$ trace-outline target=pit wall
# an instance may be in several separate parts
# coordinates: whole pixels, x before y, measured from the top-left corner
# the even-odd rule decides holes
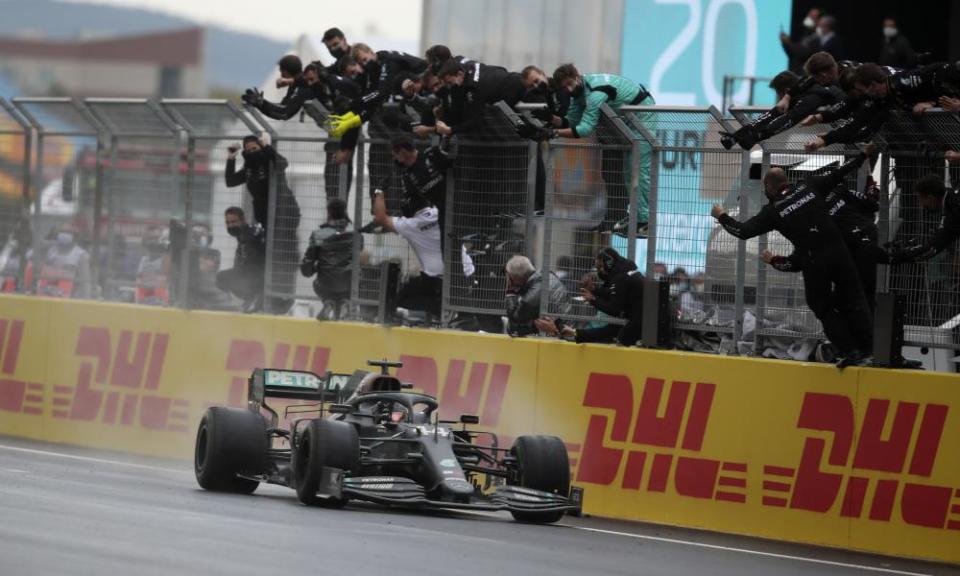
[[[191,458],[195,428],[206,406],[244,405],[247,375],[256,367],[352,372],[371,358],[401,359],[400,378],[439,398],[442,418],[456,418],[463,413],[480,415],[480,429],[498,432],[501,447],[520,434],[554,434],[568,443],[575,484],[584,489],[584,513],[947,562],[960,561],[960,377],[948,374],[866,369],[837,370],[823,365],[562,343],[555,341],[258,316],[167,310],[123,305],[1,296],[0,301],[0,434],[164,457]]]

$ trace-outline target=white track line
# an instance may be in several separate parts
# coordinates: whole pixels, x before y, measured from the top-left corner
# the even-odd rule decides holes
[[[733,552],[790,560],[813,563],[853,569],[905,576],[932,576],[925,573],[910,572],[886,568],[817,559],[807,557],[782,554],[710,544],[698,542],[638,534],[579,526],[564,524],[562,526],[585,531],[612,535],[616,535],[640,539]]]
[[[903,576],[932,576],[930,574],[905,571],[804,557],[710,544],[699,542],[593,528],[566,524],[561,526],[589,532],[629,537],[639,539],[747,554],[759,556],[812,563]],[[193,475],[192,471],[139,464],[135,463],[42,450],[11,446],[0,444],[0,449],[10,451],[82,461],[155,471],[188,474]]]
[[[193,475],[193,471],[140,464],[129,462],[69,454],[65,453],[11,446],[0,444],[0,449],[10,451],[75,460],[140,469],[155,471],[188,474]]]

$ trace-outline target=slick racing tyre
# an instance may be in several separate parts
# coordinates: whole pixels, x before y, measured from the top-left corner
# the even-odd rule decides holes
[[[318,495],[323,467],[337,468],[349,472],[356,471],[359,464],[359,439],[356,429],[348,423],[339,421],[317,419],[309,422],[291,455],[294,485],[299,500],[304,504],[338,508],[346,504],[347,498],[323,497]]]
[[[205,412],[198,429],[195,448],[195,475],[200,486],[208,490],[250,494],[258,487],[258,481],[238,477],[237,473],[256,474],[265,472],[269,439],[266,432],[266,426],[262,417],[244,409],[221,407],[211,407]]]
[[[556,494],[565,497],[569,495],[570,477],[569,460],[566,447],[560,438],[553,436],[530,435],[517,438],[511,450],[517,462],[516,474],[507,481],[510,484]],[[533,512],[511,511],[514,518],[519,521],[537,523],[554,523],[564,516],[564,511],[554,512]]]

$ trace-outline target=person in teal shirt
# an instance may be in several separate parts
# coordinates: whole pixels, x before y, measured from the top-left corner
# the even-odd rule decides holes
[[[555,85],[571,94],[570,105],[564,117],[553,117],[552,124],[557,127],[556,136],[566,138],[582,138],[592,135],[599,122],[602,104],[606,104],[616,111],[623,105],[651,106],[655,104],[654,98],[643,86],[627,78],[612,74],[591,74],[581,75],[573,64],[564,64],[557,68],[553,76]],[[645,140],[640,138],[640,167],[635,189],[632,183],[630,153],[625,154],[623,161],[623,177],[627,190],[632,190],[637,199],[638,236],[645,236],[649,213],[648,198],[650,183],[651,148]],[[622,230],[625,234],[628,219],[624,218],[614,226],[614,231]],[[647,120],[647,114],[641,114],[641,120]]]

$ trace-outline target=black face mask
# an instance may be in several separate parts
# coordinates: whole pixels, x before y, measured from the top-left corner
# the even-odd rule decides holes
[[[254,151],[244,151],[242,154],[244,161],[246,165],[254,166],[258,165],[262,162],[263,158],[263,154],[262,150],[256,150]]]
[[[241,227],[242,226],[239,225],[235,226],[228,226],[227,229],[227,233],[231,236],[235,237],[239,237],[241,232]]]
[[[379,62],[373,60],[369,60],[364,67],[364,74],[368,76],[366,77],[373,78],[380,74],[380,66]]]
[[[450,93],[450,89],[446,86],[442,86],[435,91],[434,94],[437,98],[442,99],[447,97]]]
[[[328,49],[329,52],[332,57],[338,60],[347,54],[347,50],[345,50],[342,45],[342,44],[336,48]]]
[[[577,98],[583,95],[585,91],[584,85],[580,82],[574,89],[571,93],[571,97]]]

